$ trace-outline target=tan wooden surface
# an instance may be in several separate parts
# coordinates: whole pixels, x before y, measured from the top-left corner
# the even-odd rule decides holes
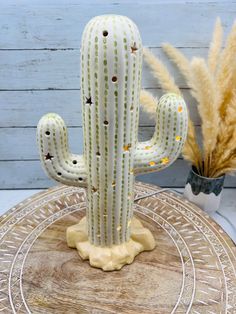
[[[183,199],[182,197],[170,192],[164,192],[135,201],[135,213],[155,235],[157,245],[154,251],[141,253],[132,265],[126,266],[121,270],[107,273],[89,266],[87,261],[83,262],[76,251],[67,247],[65,237],[65,231],[68,226],[77,222],[85,213],[86,200],[84,190],[70,187],[61,186],[39,193],[19,204],[0,218],[0,313],[133,313],[160,313],[236,313],[236,250],[233,243],[220,227],[199,209]],[[136,198],[158,191],[157,187],[136,182]]]

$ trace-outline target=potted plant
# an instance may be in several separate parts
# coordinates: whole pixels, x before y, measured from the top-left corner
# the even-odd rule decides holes
[[[222,44],[223,30],[219,17],[216,22],[208,54],[207,60],[195,57],[189,60],[184,56],[180,50],[175,48],[169,44],[163,44],[162,47],[164,51],[170,59],[177,67],[185,79],[190,89],[192,96],[196,99],[198,112],[201,119],[201,140],[197,139],[195,128],[193,122],[189,119],[188,137],[182,152],[183,158],[192,164],[192,168],[188,176],[184,194],[190,200],[197,204],[205,210],[209,212],[217,210],[219,206],[225,175],[234,173],[236,169],[236,57],[236,24],[235,22],[222,50]],[[158,57],[154,56],[151,51],[145,49],[144,56],[155,77],[159,80],[162,89],[169,92],[181,93],[173,78],[170,74],[165,66]],[[142,95],[141,100],[142,105],[147,112],[152,113],[155,106],[155,101],[149,93],[145,91]]]

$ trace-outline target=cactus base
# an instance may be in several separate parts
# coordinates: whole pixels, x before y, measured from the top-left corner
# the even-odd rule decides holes
[[[90,243],[88,237],[86,216],[77,224],[67,228],[67,243],[69,247],[78,249],[79,254],[83,260],[89,260],[91,266],[103,269],[105,271],[120,270],[123,266],[127,264],[131,264],[134,260],[135,256],[143,251],[147,251],[155,249],[155,241],[153,236],[151,232],[146,228],[142,224],[137,218],[133,218],[131,224],[131,235],[129,241],[118,245],[113,245],[110,247],[104,247],[96,246]]]

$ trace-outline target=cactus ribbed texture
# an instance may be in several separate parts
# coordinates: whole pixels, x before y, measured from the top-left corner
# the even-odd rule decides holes
[[[137,174],[160,170],[171,164],[179,155],[186,137],[187,129],[187,112],[185,102],[180,96],[173,94],[166,94],[160,100],[157,109],[157,121],[155,133],[150,141],[138,143],[137,138],[138,133],[139,103],[141,80],[142,54],[142,43],[137,27],[132,21],[123,16],[107,15],[93,18],[87,25],[83,33],[81,53],[81,102],[83,106],[83,122],[84,152],[83,156],[74,155],[69,152],[67,142],[67,131],[63,121],[57,114],[48,114],[41,119],[38,126],[38,140],[41,160],[49,176],[58,181],[68,185],[83,186],[87,188],[88,207],[86,212],[88,237],[91,244],[100,247],[109,247],[129,241],[132,216],[134,177]]]

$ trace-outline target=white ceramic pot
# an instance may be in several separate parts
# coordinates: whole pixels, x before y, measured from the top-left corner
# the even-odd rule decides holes
[[[184,192],[184,196],[190,201],[197,205],[209,214],[217,211],[219,207],[221,198],[224,181],[225,175],[217,178],[210,178],[201,176],[197,174],[196,169],[193,167],[190,172],[187,180]]]

